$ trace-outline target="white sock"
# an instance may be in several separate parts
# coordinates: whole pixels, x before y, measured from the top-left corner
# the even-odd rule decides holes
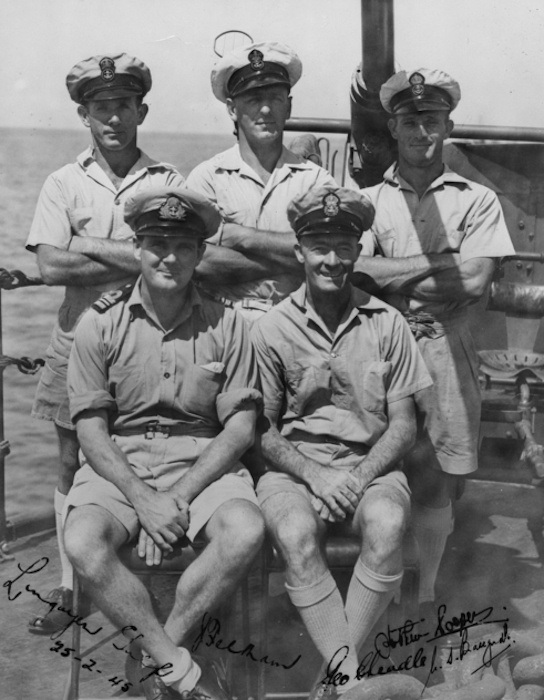
[[[359,650],[370,632],[393,598],[396,590],[400,587],[403,576],[403,572],[393,575],[382,575],[370,570],[359,557],[356,563],[349,587],[346,602],[346,612],[352,639]]]
[[[200,678],[202,672],[199,665],[193,660],[188,650],[182,647],[178,647],[179,656],[173,663],[173,667],[163,675],[162,672],[159,674],[164,683],[179,693],[193,690]],[[147,667],[156,667],[156,662],[146,653],[142,651],[142,664]]]
[[[66,496],[56,489],[54,495],[54,502],[55,518],[57,537],[58,547],[60,559],[62,576],[61,581],[61,586],[73,590],[73,568],[68,558],[65,550],[63,537],[62,514]]]
[[[342,688],[347,691],[356,681],[356,673],[358,666],[356,651],[351,638],[342,598],[335,582],[330,572],[326,572],[323,577],[313,584],[301,587],[295,587],[285,584],[286,589],[292,602],[296,606],[312,640],[327,664],[331,661],[336,653],[343,647],[347,647],[347,655],[340,668],[340,672],[349,676],[349,682]],[[342,658],[336,655],[335,659]]]
[[[430,508],[412,501],[412,530],[419,548],[420,570],[419,603],[434,601],[435,597],[435,584],[440,564],[446,545],[447,540],[453,529],[452,507],[451,503],[444,507],[438,508]]]

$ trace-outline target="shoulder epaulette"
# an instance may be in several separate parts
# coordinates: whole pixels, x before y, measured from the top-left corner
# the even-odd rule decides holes
[[[92,308],[99,313],[103,313],[121,301],[127,299],[130,295],[134,287],[134,283],[129,283],[116,290],[109,291],[104,294],[92,304]]]

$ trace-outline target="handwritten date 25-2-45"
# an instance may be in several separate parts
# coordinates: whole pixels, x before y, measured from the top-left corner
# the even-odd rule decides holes
[[[56,640],[54,646],[50,648],[50,651],[60,653],[61,656],[65,657],[69,657],[74,654],[75,649],[64,645],[62,641]],[[123,684],[119,690],[126,693],[133,684],[122,678],[118,678],[117,676],[113,676],[107,679],[113,686],[117,686]],[[81,662],[81,667],[89,671],[94,671],[100,674],[103,672],[98,668],[96,668],[96,661],[90,657],[84,664],[82,659],[74,656],[75,660]]]

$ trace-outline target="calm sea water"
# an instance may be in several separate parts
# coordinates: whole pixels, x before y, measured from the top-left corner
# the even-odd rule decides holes
[[[88,144],[86,131],[0,129],[0,267],[21,269],[30,274],[37,272],[34,255],[26,251],[24,247],[40,188],[49,173],[74,159]],[[5,460],[6,482],[6,505],[8,517],[51,504],[56,481],[57,463],[56,434],[52,423],[31,419],[30,411],[39,375],[29,376],[21,374],[14,366],[8,366],[3,373],[4,385],[4,432],[11,445],[11,453]],[[62,288],[36,287],[2,292],[2,320],[3,354],[16,357],[44,357],[57,309],[62,299]],[[152,157],[172,163],[185,175],[198,163],[232,144],[234,137],[227,135],[211,136],[143,133],[140,137],[140,146]]]

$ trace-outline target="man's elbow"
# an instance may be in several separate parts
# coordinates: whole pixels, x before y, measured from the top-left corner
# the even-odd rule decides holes
[[[466,299],[476,302],[486,293],[490,282],[487,276],[475,276],[467,281],[464,286]]]

